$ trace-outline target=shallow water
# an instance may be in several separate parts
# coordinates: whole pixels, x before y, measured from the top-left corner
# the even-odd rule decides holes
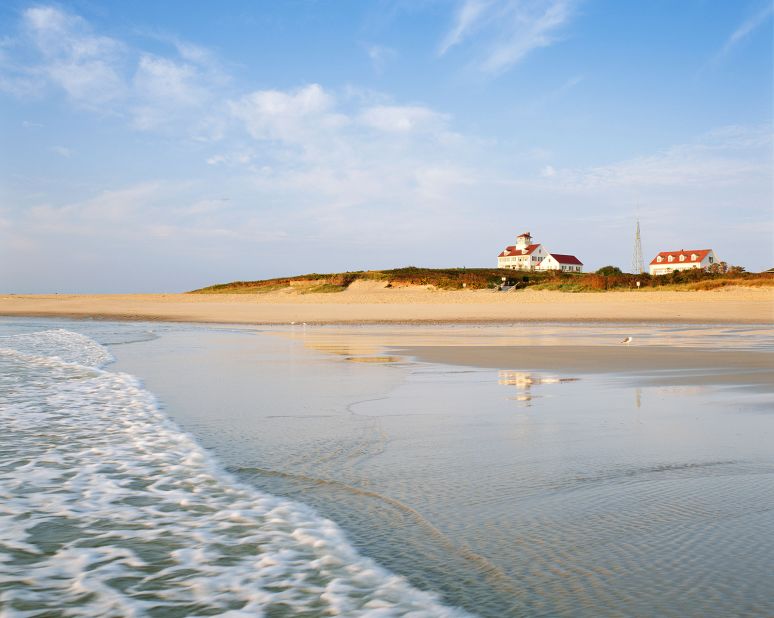
[[[0,610],[3,616],[64,615],[68,616],[315,615],[462,615],[357,553],[337,526],[306,507],[266,493],[235,479],[161,412],[153,396],[130,375],[100,369],[112,359],[105,348],[92,339],[69,330],[51,329],[0,336],[0,390],[2,394],[0,449]]]
[[[96,595],[146,616],[150,607],[186,606],[189,613],[217,612],[243,600],[245,611],[275,605],[288,614],[324,615],[336,606],[344,615],[380,605],[397,616],[413,610],[445,616],[453,605],[483,616],[681,616],[774,615],[769,559],[774,551],[774,467],[772,386],[668,386],[623,375],[562,375],[433,365],[392,358],[383,345],[501,342],[558,343],[615,340],[633,326],[393,327],[268,329],[18,320],[1,323],[7,332],[30,332],[54,326],[82,332],[106,344],[119,361],[100,370],[91,367],[106,362],[91,345],[88,359],[69,357],[87,368],[24,368],[24,402],[12,401],[9,418],[32,419],[5,443],[42,445],[33,465],[14,463],[0,479],[16,509],[10,516],[9,552],[29,551],[36,557],[36,586],[20,588],[16,562],[0,565],[0,602],[26,603],[55,581],[55,596],[75,577],[97,587]],[[637,334],[639,342],[771,350],[771,334],[755,327],[647,327]],[[68,596],[74,615],[101,615],[90,596]],[[55,449],[56,436],[73,434],[99,451]],[[25,509],[43,522],[67,520],[62,529],[36,528],[23,518]],[[123,521],[118,534],[101,529],[111,520]],[[323,575],[314,570],[331,559],[338,562]],[[196,496],[181,508],[180,492]],[[86,556],[74,562],[69,551]],[[40,434],[41,423],[54,429]],[[104,438],[109,447],[91,444]]]

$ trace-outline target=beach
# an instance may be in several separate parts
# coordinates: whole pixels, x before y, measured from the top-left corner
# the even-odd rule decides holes
[[[44,295],[0,295],[0,316],[52,316],[86,318],[249,324],[327,323],[444,322],[570,321],[585,320],[646,322],[774,323],[774,288],[751,288],[735,287],[709,291],[654,291],[650,290],[595,293],[571,293],[525,290],[502,292],[487,290],[445,291],[421,287],[389,288],[375,282],[356,282],[343,292],[324,294],[301,294],[291,290],[259,294],[149,294],[95,295],[52,294]]]
[[[685,616],[770,615],[773,611],[767,562],[774,548],[772,428],[774,337],[768,324],[642,323],[615,321],[413,324],[244,325],[0,317],[0,362],[8,393],[0,490],[7,512],[1,516],[6,588],[0,601],[41,611],[63,606],[83,615],[176,611],[217,614],[227,611],[357,615],[378,609],[389,615],[464,616]]]

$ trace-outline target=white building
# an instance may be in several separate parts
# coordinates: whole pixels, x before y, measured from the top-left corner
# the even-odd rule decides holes
[[[536,270],[539,264],[548,254],[541,244],[533,244],[531,234],[528,232],[518,236],[514,246],[508,246],[498,255],[498,268],[520,270]]]
[[[695,269],[706,269],[718,262],[713,250],[709,249],[701,250],[685,250],[661,252],[650,262],[649,271],[651,275],[664,275],[676,271]]]
[[[576,257],[572,255],[549,253],[539,266],[539,270],[560,270],[564,272],[582,272],[583,266],[582,262]]]
[[[518,236],[514,246],[507,246],[498,256],[498,268],[517,270],[558,270],[566,272],[582,272],[583,263],[574,256],[570,255],[549,253],[541,244],[533,243],[532,235],[528,232]]]

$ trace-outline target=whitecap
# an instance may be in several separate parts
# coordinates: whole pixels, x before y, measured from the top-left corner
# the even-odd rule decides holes
[[[75,616],[143,616],[149,614],[255,616],[274,610],[289,614],[369,616],[463,616],[463,611],[443,605],[435,594],[422,591],[358,553],[338,527],[309,508],[239,483],[188,435],[180,431],[161,411],[155,399],[133,376],[101,370],[112,359],[106,349],[86,336],[60,329],[0,338],[0,387],[4,393],[0,413],[0,507],[0,605],[7,616],[32,616],[46,611]]]

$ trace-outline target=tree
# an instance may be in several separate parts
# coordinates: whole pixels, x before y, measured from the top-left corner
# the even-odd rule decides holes
[[[615,266],[611,265],[607,265],[597,270],[595,274],[609,276],[614,275],[618,275],[622,274],[621,269]]]

